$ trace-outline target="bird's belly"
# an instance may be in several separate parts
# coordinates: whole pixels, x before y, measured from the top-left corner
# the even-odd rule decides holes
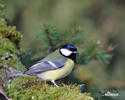
[[[74,66],[74,62],[72,60],[68,59],[67,63],[65,64],[66,65],[58,69],[54,70],[46,71],[47,72],[42,72],[42,73],[37,75],[38,77],[44,80],[47,80],[51,81],[52,80],[56,80],[64,77],[71,73],[72,70]]]

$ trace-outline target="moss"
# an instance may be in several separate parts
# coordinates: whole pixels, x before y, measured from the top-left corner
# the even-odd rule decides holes
[[[6,23],[4,18],[0,17],[0,28],[5,27],[6,27]]]
[[[0,37],[0,68],[2,68],[2,67],[5,63],[9,66],[13,67],[18,70],[23,70],[24,68],[24,67],[19,60],[19,58],[17,56],[17,52],[18,50],[16,48],[15,44],[14,44],[11,42],[6,38],[4,38]],[[13,56],[8,60],[5,59],[5,56],[9,56],[9,55]]]
[[[89,93],[81,93],[79,89],[80,87],[81,86],[73,85],[65,85],[61,87],[58,88],[52,85],[47,84],[44,82],[43,82],[37,78],[35,77],[24,75],[26,76],[19,76],[12,81],[11,83],[7,83],[6,86],[6,90],[9,96],[14,100],[94,100],[91,96],[91,94]]]
[[[21,63],[17,55],[17,54],[19,51],[17,48],[18,45],[19,47],[19,43],[22,37],[21,37],[20,33],[15,30],[15,27],[3,27],[1,28],[0,29],[0,68],[2,68],[2,67],[5,63],[9,65],[8,66],[14,67],[15,69],[19,70],[23,70],[24,68],[24,67]],[[5,57],[8,56],[10,55],[12,56],[11,59],[7,60],[6,61]]]
[[[14,26],[10,27],[12,26],[7,26],[9,27],[4,27],[0,28],[0,36],[4,38],[8,38],[11,42],[17,45],[19,45],[20,41],[22,38],[22,36],[20,32],[16,31],[16,27]]]
[[[1,69],[4,64],[6,64],[9,66],[7,67],[12,67],[16,69],[16,70],[20,70],[20,71],[25,69],[25,67],[24,67],[19,59],[19,57],[18,57],[20,45],[19,44],[22,38],[22,37],[21,33],[17,31],[15,26],[7,26],[3,10],[4,6],[3,4],[0,4],[0,71],[1,73]],[[9,58],[10,54],[11,55],[10,59],[9,59],[5,59],[8,57]]]
[[[5,27],[6,27],[6,22],[4,17],[3,19],[3,11],[4,5],[2,4],[0,4],[0,28]]]

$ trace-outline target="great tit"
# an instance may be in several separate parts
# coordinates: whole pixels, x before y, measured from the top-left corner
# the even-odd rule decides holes
[[[66,77],[69,73],[70,74],[74,66],[74,64],[76,61],[76,54],[78,53],[77,49],[74,45],[70,44],[67,45],[64,45],[60,48],[58,49],[54,52],[50,54],[41,60],[37,63],[30,67],[27,71],[13,74],[9,75],[10,77],[14,76],[23,75],[30,75],[35,76],[43,80],[50,81],[57,87],[59,86],[55,83],[55,80]]]

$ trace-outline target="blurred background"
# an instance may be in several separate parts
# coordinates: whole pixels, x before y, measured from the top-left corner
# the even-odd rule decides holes
[[[125,42],[124,44],[125,36],[125,1],[123,0],[68,0],[5,0],[5,15],[10,25],[14,25],[16,26],[18,31],[20,31],[23,35],[23,39],[20,46],[26,50],[29,50],[33,48],[42,47],[43,44],[36,40],[37,32],[38,34],[40,27],[41,29],[42,24],[50,24],[56,27],[58,31],[58,32],[63,33],[68,30],[77,25],[81,26],[84,32],[84,33],[90,41],[101,41],[101,44],[105,46],[106,45],[112,45],[110,44],[116,45],[114,55],[109,64],[103,63],[104,62],[99,62],[94,60],[88,63],[89,64],[79,65],[78,65],[77,69],[76,67],[73,73],[74,77],[83,82],[88,82],[89,84],[93,84],[97,86],[99,87],[97,88],[120,88],[120,95],[125,95],[124,88],[125,90]],[[123,99],[118,99],[121,100]]]

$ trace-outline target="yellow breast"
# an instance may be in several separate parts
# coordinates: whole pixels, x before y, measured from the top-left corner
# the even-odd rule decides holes
[[[43,80],[47,80],[51,81],[52,80],[56,80],[64,77],[71,73],[72,70],[74,66],[74,62],[70,59],[68,59],[67,63],[62,67],[58,69],[54,70],[47,71],[45,72],[41,72],[43,73],[36,75]]]

